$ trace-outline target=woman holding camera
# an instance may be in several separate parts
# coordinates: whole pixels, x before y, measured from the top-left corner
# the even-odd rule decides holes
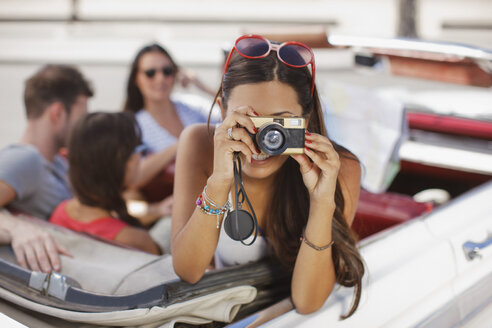
[[[350,228],[355,213],[360,187],[360,166],[355,156],[330,141],[326,135],[320,104],[314,81],[314,56],[310,48],[298,42],[274,43],[260,36],[248,35],[238,39],[226,62],[222,84],[217,95],[217,102],[222,109],[223,123],[216,127],[197,125],[186,129],[181,136],[176,166],[172,237],[172,252],[175,271],[183,280],[193,283],[200,279],[215,256],[216,264],[234,265],[256,260],[268,255],[273,256],[292,272],[291,293],[292,300],[299,313],[311,313],[321,307],[333,289],[335,282],[345,286],[355,286],[355,301],[347,316],[351,315],[358,306],[364,269],[356,244],[356,239]],[[253,123],[254,117],[273,117],[281,118],[304,118],[307,127],[303,150],[297,154],[269,156],[266,144],[252,138],[260,128]],[[222,223],[235,196],[233,159],[235,151],[239,153],[242,165],[242,180],[251,205],[244,203],[243,209],[250,211],[252,206],[256,214],[260,235],[252,246],[245,246],[223,233]]]

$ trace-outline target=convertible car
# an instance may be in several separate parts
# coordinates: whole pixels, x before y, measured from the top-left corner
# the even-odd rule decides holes
[[[376,234],[361,241],[360,248],[367,268],[361,302],[355,314],[345,320],[340,320],[340,315],[349,310],[352,300],[352,290],[340,287],[335,290],[321,309],[315,313],[307,316],[299,314],[285,305],[280,306],[244,319],[230,327],[255,327],[254,321],[263,323],[262,327],[465,327],[488,327],[492,321],[492,212],[490,199],[492,192],[492,183],[488,183],[457,198],[429,214]],[[278,316],[278,311],[287,313]]]
[[[340,322],[340,316],[348,310],[352,301],[352,291],[338,286],[320,310],[310,315],[299,315],[293,308],[288,298],[290,277],[273,263],[261,262],[207,273],[199,283],[191,285],[179,281],[173,272],[169,256],[154,256],[108,244],[64,229],[49,226],[56,238],[70,247],[74,258],[63,258],[63,271],[49,275],[25,270],[16,265],[9,247],[1,248],[0,275],[0,306],[3,313],[30,327],[43,327],[142,326],[153,327],[189,326],[218,327],[235,320],[231,327],[254,327],[262,324],[266,327],[317,327],[332,324],[338,327],[483,327],[492,320],[492,237],[492,183],[487,183],[460,196],[430,213],[377,233],[360,241],[360,249],[367,267],[361,303],[355,315]]]
[[[449,81],[431,82],[419,76],[407,77],[395,76],[380,68],[387,63],[389,54],[411,60],[417,53],[439,53],[434,47],[413,49],[422,44],[417,40],[405,46],[413,47],[395,55],[398,42],[368,43],[364,40],[328,38],[321,43],[330,47],[352,47],[358,64],[351,72],[334,72],[331,77],[336,83],[362,86],[365,90],[391,92],[404,105],[402,135],[393,145],[388,164],[397,160],[397,168],[363,189],[353,228],[360,237],[360,249],[367,268],[361,302],[355,314],[346,320],[339,319],[351,307],[352,291],[338,286],[320,310],[310,315],[298,315],[289,299],[290,277],[274,263],[267,261],[207,272],[201,281],[192,285],[180,281],[173,271],[170,256],[156,256],[125,248],[26,217],[20,218],[48,227],[57,240],[69,248],[74,257],[62,257],[62,272],[46,274],[23,269],[16,264],[10,246],[0,247],[0,312],[28,327],[83,327],[106,326],[176,327],[257,327],[317,327],[321,326],[358,327],[483,327],[492,320],[492,205],[490,201],[492,193],[492,114],[489,85],[462,86]],[[489,76],[490,59],[484,51],[479,60],[468,53],[461,53],[460,60],[447,61],[426,55],[426,60],[453,65],[462,60],[472,66],[479,62],[479,68]],[[451,200],[434,197],[416,197],[426,191],[437,188],[448,195]],[[466,104],[457,109],[458,94],[467,98]],[[372,192],[370,186],[380,186],[385,182],[384,191]],[[438,107],[446,101],[451,106],[447,108]]]

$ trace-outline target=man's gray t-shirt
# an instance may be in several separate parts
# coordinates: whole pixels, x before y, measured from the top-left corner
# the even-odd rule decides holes
[[[56,156],[52,163],[46,160],[34,146],[23,144],[15,144],[0,150],[0,179],[6,183],[14,189],[16,193],[16,198],[9,205],[19,210],[43,219],[48,219],[56,206],[64,200],[72,197],[71,189],[67,179],[68,163],[61,156]]]

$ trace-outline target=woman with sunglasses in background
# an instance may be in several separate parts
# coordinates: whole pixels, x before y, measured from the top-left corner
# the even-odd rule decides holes
[[[143,229],[139,221],[128,213],[125,200],[122,195],[124,189],[136,179],[141,153],[140,130],[133,116],[128,113],[90,113],[77,123],[71,133],[68,146],[69,176],[75,197],[62,203],[54,210],[49,222],[77,231],[87,233],[155,254],[160,254],[160,248],[147,231]]]
[[[217,126],[196,125],[185,130],[180,140],[176,166],[172,235],[172,252],[175,271],[183,280],[194,283],[200,279],[214,258],[216,266],[241,264],[260,259],[268,255],[273,256],[292,273],[291,300],[300,313],[310,313],[320,308],[331,292],[336,282],[344,286],[355,287],[353,306],[345,317],[350,316],[358,306],[364,267],[356,245],[356,238],[350,228],[354,217],[360,189],[360,165],[355,156],[329,140],[326,133],[320,103],[314,81],[315,70],[314,56],[310,48],[298,42],[274,43],[260,36],[248,35],[238,39],[225,65],[223,80],[217,95],[217,102],[222,111],[223,123]],[[258,128],[251,119],[258,117],[304,118],[307,126],[300,154],[270,156],[258,150],[250,135],[257,134]],[[244,203],[242,209],[256,213],[259,235],[251,247],[235,241],[224,232],[224,223],[231,203],[236,203],[233,159],[237,151],[242,163],[242,182],[251,204]]]
[[[158,44],[152,44],[142,48],[136,56],[132,64],[127,86],[127,96],[124,106],[124,110],[134,113],[141,129],[143,142],[151,153],[143,159],[139,176],[133,187],[140,188],[146,185],[152,180],[175,159],[177,144],[177,139],[184,127],[191,124],[207,122],[207,114],[210,102],[196,95],[172,95],[173,89],[178,78],[183,86],[194,85],[199,89],[210,94],[209,89],[188,71],[182,71],[167,51]],[[161,200],[153,196],[150,200],[155,201]],[[166,188],[157,183],[157,188]]]

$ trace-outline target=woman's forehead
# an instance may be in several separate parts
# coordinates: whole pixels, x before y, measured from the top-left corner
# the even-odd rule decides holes
[[[152,51],[154,52],[149,52],[142,55],[139,61],[139,66],[142,68],[147,66],[158,65],[167,65],[171,64],[171,60],[166,55],[159,52],[158,52]]]
[[[265,82],[239,85],[233,89],[229,97],[227,106],[229,109],[236,108],[240,106],[250,106],[259,114],[263,116],[280,115],[287,115],[302,116],[302,107],[299,103],[297,94],[294,88],[287,84],[277,81]]]

